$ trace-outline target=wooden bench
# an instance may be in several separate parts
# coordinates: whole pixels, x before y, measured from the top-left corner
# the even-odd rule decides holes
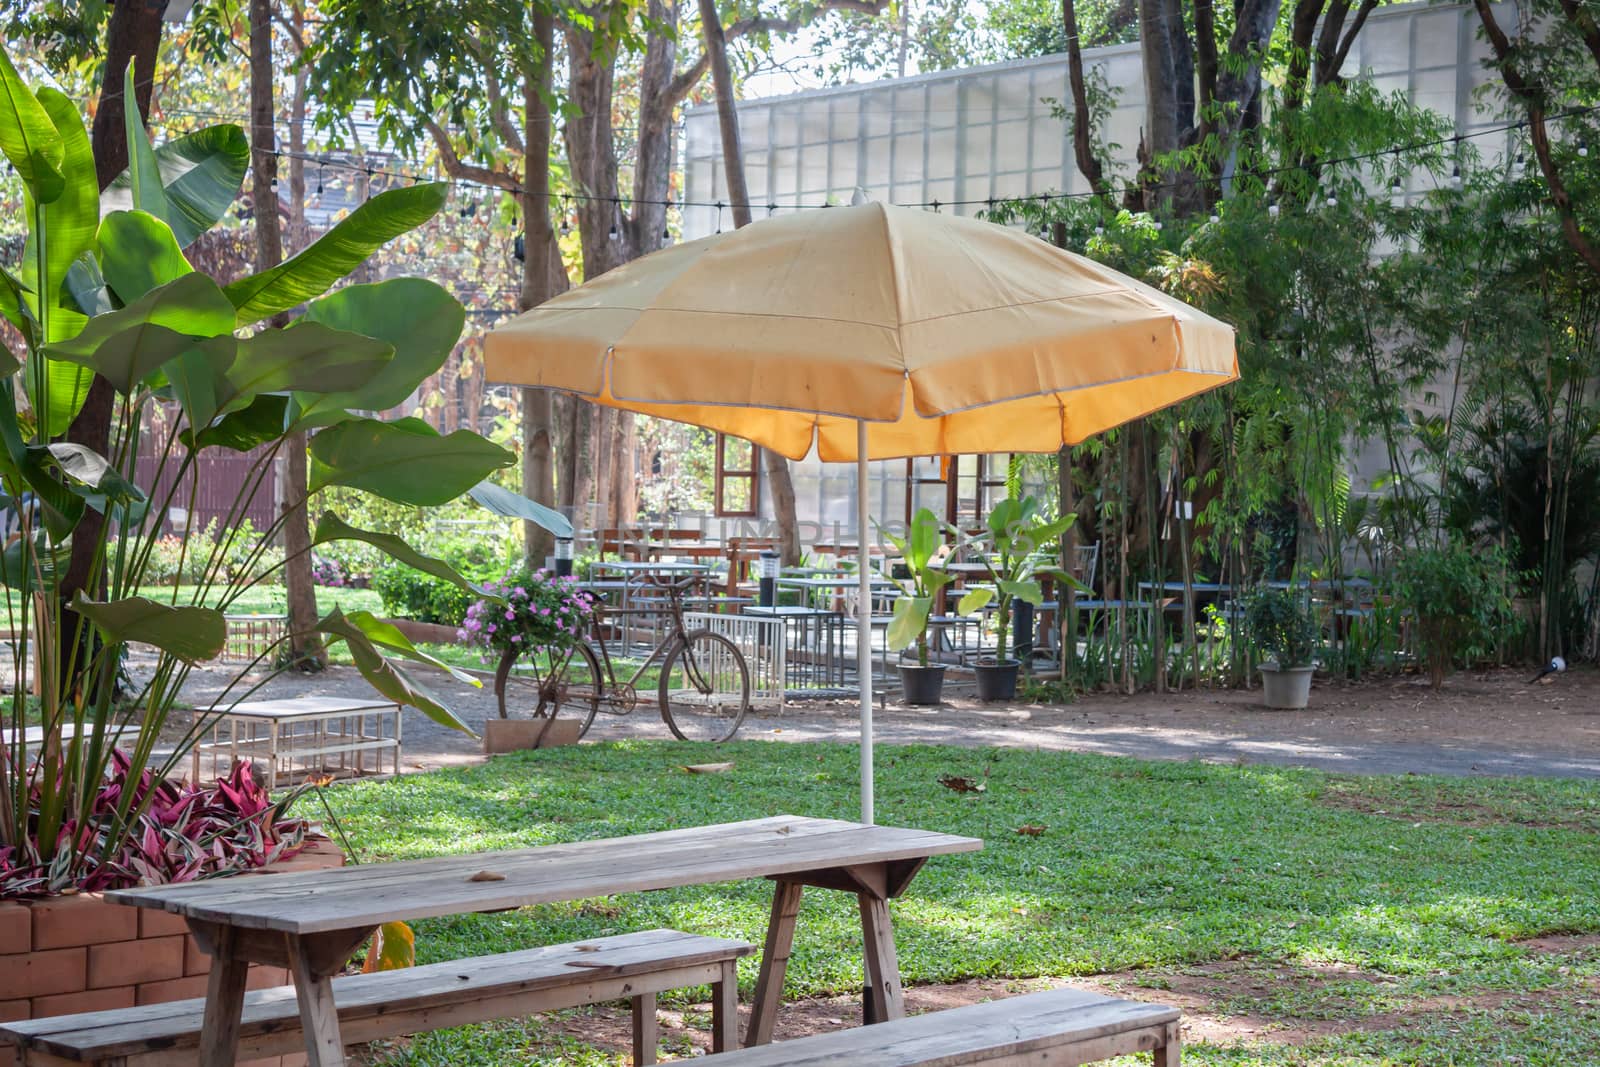
[[[1175,1008],[1120,999],[1072,989],[1059,989],[924,1014],[861,1027],[709,1056],[696,1062],[712,1067],[789,1067],[861,1065],[876,1067],[951,1067],[982,1064],[1069,1067],[1138,1052],[1152,1052],[1156,1067],[1179,1067],[1179,1011]]]
[[[755,951],[749,943],[661,929],[405,969],[335,978],[331,984],[345,1042],[355,1043],[625,998],[632,999],[634,1064],[656,1063],[656,993],[708,983],[713,989],[713,1037],[717,1050],[737,1048],[737,959]],[[1,1024],[0,1034],[15,1044],[25,1067],[94,1063],[103,1067],[190,1067],[197,1062],[205,1001],[194,1000]],[[240,1032],[239,1061],[303,1051],[304,1039],[293,986],[251,992],[246,996]]]

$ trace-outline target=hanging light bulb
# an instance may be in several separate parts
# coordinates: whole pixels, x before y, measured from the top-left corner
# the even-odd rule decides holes
[[[564,216],[560,225],[560,234],[563,236],[568,236],[571,232],[571,227],[570,220]]]
[[[1451,183],[1453,187],[1459,188],[1462,183],[1462,177],[1459,162],[1453,166],[1451,177]]]
[[[1280,210],[1279,206],[1276,201],[1269,204],[1268,211],[1269,215],[1274,218],[1278,217]]]
[[[1328,207],[1336,207],[1338,204],[1338,200],[1336,196],[1330,193],[1325,200]]]
[[[1154,221],[1154,228],[1158,231],[1162,230],[1164,224],[1160,220]]]
[[[662,233],[662,239],[663,243],[667,243],[671,241],[672,237],[670,228],[664,225]]]
[[[1585,140],[1581,140],[1578,142],[1577,153],[1580,157],[1588,157],[1588,147]]]
[[[619,236],[618,227],[613,222],[608,231],[608,239],[614,241],[618,240]]]
[[[1097,225],[1094,230],[1096,237],[1103,236],[1105,232],[1105,228],[1101,225]]]
[[[1209,216],[1209,222],[1212,224],[1216,224],[1220,222],[1220,215],[1214,210]]]
[[[1525,172],[1526,167],[1525,154],[1520,148],[1515,158],[1515,167],[1518,174]]]
[[[324,188],[323,185],[323,167],[319,166],[316,192],[318,196],[323,195]]]

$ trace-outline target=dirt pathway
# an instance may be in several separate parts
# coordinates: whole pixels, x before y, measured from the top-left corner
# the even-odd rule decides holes
[[[963,686],[950,686],[950,700],[940,708],[882,707],[876,714],[875,737],[882,743],[927,743],[1075,751],[1153,759],[1184,759],[1305,766],[1350,773],[1403,773],[1600,777],[1600,670],[1577,669],[1535,686],[1523,671],[1455,674],[1438,693],[1410,676],[1348,687],[1317,685],[1310,709],[1300,713],[1261,709],[1258,691],[1209,691],[1168,694],[1090,695],[1067,705],[982,705]],[[828,701],[753,710],[739,737],[780,741],[856,740],[859,721],[852,701]],[[479,759],[477,743],[408,709],[405,714],[406,763],[415,769],[456,764]],[[262,696],[365,695],[371,693],[354,669],[335,667],[316,677],[281,677],[264,688]],[[496,712],[493,696],[438,675],[429,683],[475,729]],[[646,704],[627,717],[600,716],[589,738],[668,737],[652,706]],[[225,671],[196,672],[184,694],[199,707],[229,679]]]

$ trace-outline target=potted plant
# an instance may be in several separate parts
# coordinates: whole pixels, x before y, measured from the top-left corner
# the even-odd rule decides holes
[[[879,527],[883,535],[900,553],[904,576],[896,579],[904,594],[895,600],[892,617],[885,637],[890,651],[901,651],[915,645],[917,649],[917,662],[912,664],[901,661],[898,665],[905,703],[923,705],[938,704],[942,697],[945,665],[929,663],[927,630],[935,595],[953,579],[941,569],[944,544],[942,524],[930,509],[922,508],[915,514],[905,537],[900,538]]]
[[[485,723],[485,750],[492,753],[577,740],[589,728],[594,708],[591,704],[582,720],[558,738],[550,734],[564,694],[551,690],[549,682],[572,675],[569,665],[575,654],[583,657],[577,668],[588,668],[596,694],[601,674],[587,648],[578,648],[594,617],[593,602],[578,586],[576,577],[558,576],[544,570],[523,568],[483,587],[486,595],[469,606],[457,635],[459,642],[481,649],[487,658],[497,657],[494,685],[500,718]],[[511,672],[520,660],[532,670],[539,697],[530,730],[526,721],[512,723],[507,712],[506,688]],[[580,701],[567,705],[577,710],[584,703]]]
[[[0,49],[0,147],[23,186],[29,234],[17,272],[0,271],[0,314],[22,339],[18,355],[0,345],[0,483],[16,531],[0,554],[0,582],[36,608],[16,614],[11,668],[23,679],[32,648],[40,691],[34,702],[21,684],[3,700],[8,739],[0,753],[0,898],[69,895],[173,876],[135,859],[146,835],[164,835],[188,750],[211,722],[203,710],[175,746],[159,745],[189,670],[223,652],[229,607],[285,565],[272,543],[283,524],[258,532],[235,523],[215,542],[188,520],[163,543],[160,518],[216,450],[257,455],[252,475],[234,486],[234,516],[302,431],[311,431],[308,490],[341,485],[412,507],[444,504],[515,461],[513,454],[470,432],[442,435],[417,419],[385,423],[356,413],[392,408],[443,365],[460,334],[464,310],[443,288],[421,279],[402,278],[323,293],[384,244],[424,223],[445,204],[446,187],[424,184],[375,195],[302,252],[279,265],[224,285],[192,267],[182,251],[232,208],[250,163],[250,147],[237,126],[209,127],[153,147],[134,107],[127,109],[128,172],[102,195],[84,123],[70,99],[49,87],[31,91]],[[329,642],[345,641],[358,669],[379,692],[455,728],[468,728],[384,653],[437,664],[392,627],[366,612],[334,610],[313,625]],[[358,529],[328,513],[317,523],[306,552],[336,541],[361,541],[402,562],[470,588],[461,575],[390,534]],[[147,598],[165,546],[194,581]],[[153,436],[168,487],[140,486],[136,458]],[[141,645],[150,662],[128,694],[114,682],[129,644]],[[280,650],[274,644],[240,672],[273,666]],[[204,837],[166,842],[186,856]],[[235,681],[218,707],[252,689]],[[248,848],[234,870],[268,852]],[[27,738],[33,727],[42,740],[34,757]],[[135,96],[130,65],[124,94]],[[107,791],[111,780],[137,784]]]
[[[1048,575],[1060,582],[1077,584],[1075,579],[1039,555],[1044,546],[1059,537],[1075,522],[1074,513],[1051,520],[1044,519],[1038,501],[1032,497],[1008,498],[999,501],[986,518],[984,532],[966,543],[978,547],[978,557],[989,572],[990,584],[973,588],[962,597],[957,609],[961,615],[973,614],[995,602],[997,613],[997,641],[995,657],[980,660],[974,665],[979,698],[986,701],[1015,699],[1020,664],[1009,642],[1014,602],[1020,601],[1037,608],[1044,600],[1039,575]]]
[[[1305,594],[1285,589],[1264,588],[1256,591],[1246,600],[1244,618],[1245,628],[1262,662],[1259,667],[1263,680],[1263,703],[1269,708],[1299,710],[1308,705],[1315,650],[1320,634]]]

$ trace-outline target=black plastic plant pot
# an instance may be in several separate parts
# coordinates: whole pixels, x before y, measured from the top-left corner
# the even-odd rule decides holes
[[[932,665],[925,667],[910,663],[902,663],[897,666],[901,677],[904,703],[912,705],[936,705],[941,702],[945,671],[945,665]]]
[[[992,660],[979,662],[974,665],[978,698],[985,702],[1008,701],[1016,698],[1018,677],[1021,664],[1020,660],[1009,659],[1000,663]]]

